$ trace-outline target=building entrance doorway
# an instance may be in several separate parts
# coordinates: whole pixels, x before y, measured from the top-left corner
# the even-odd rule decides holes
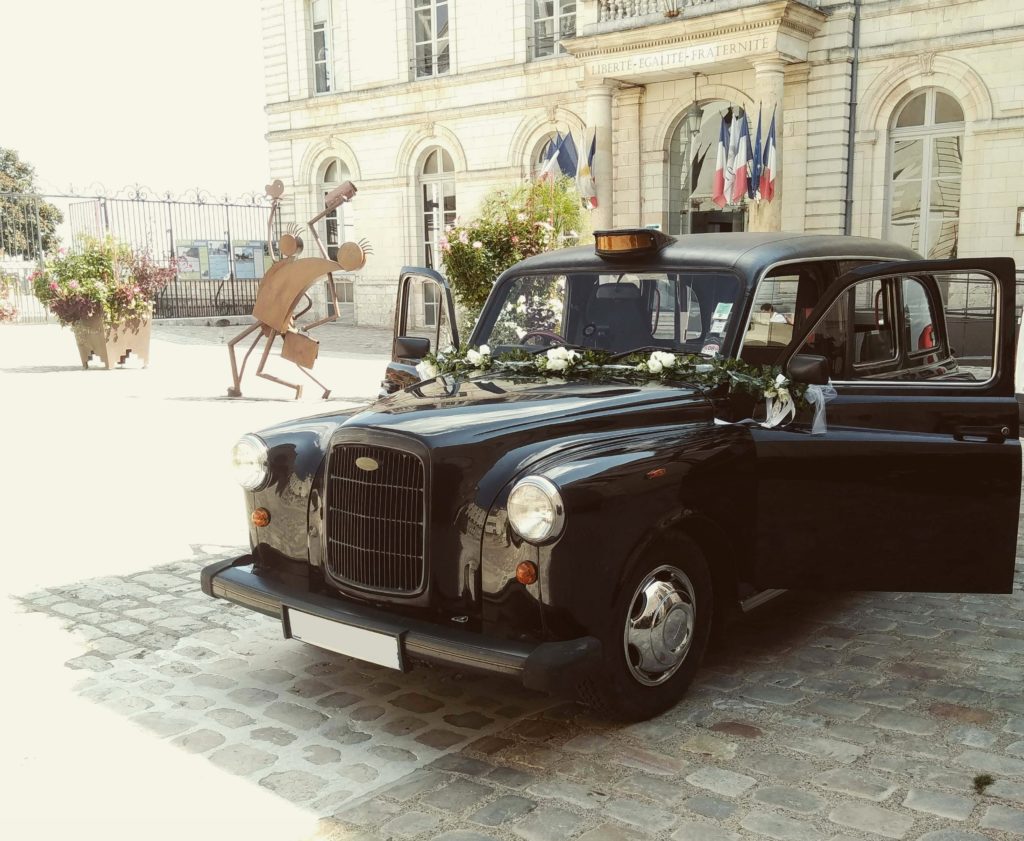
[[[670,140],[668,175],[668,206],[667,233],[676,234],[743,231],[746,227],[746,200],[720,208],[712,199],[718,142],[724,118],[740,113],[738,107],[724,100],[712,100],[693,104],[680,118]]]
[[[745,212],[743,208],[706,211],[697,210],[690,213],[690,228],[689,233],[703,233],[736,232],[745,230]]]

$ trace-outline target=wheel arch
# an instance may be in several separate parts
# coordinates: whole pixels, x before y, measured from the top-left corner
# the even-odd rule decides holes
[[[698,545],[705,557],[712,580],[714,599],[714,612],[716,625],[729,616],[738,606],[738,560],[736,548],[721,525],[706,515],[682,517],[670,526],[668,530],[683,534]]]

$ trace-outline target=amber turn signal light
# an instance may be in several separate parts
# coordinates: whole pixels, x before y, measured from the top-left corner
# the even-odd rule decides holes
[[[537,579],[537,568],[535,564],[528,561],[519,563],[516,569],[516,577],[517,581],[525,585],[534,584]]]
[[[251,515],[251,521],[253,525],[258,528],[266,527],[269,523],[271,518],[269,512],[264,508],[256,508]]]

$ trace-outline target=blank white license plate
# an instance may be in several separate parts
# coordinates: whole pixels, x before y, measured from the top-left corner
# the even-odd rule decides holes
[[[403,670],[399,637],[348,625],[292,609],[285,608],[285,630],[286,636],[338,653],[398,670]]]

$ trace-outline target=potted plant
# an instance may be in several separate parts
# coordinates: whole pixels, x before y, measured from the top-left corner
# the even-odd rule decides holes
[[[47,260],[45,267],[34,275],[33,286],[38,299],[55,314],[62,325],[71,326],[75,335],[83,367],[87,367],[92,355],[100,357],[107,369],[125,362],[130,353],[142,359],[144,366],[148,364],[152,310],[156,296],[175,276],[176,268],[159,264],[146,252],[133,250],[128,246],[109,237],[104,239],[87,238],[80,253],[70,253],[62,249],[56,257]]]

